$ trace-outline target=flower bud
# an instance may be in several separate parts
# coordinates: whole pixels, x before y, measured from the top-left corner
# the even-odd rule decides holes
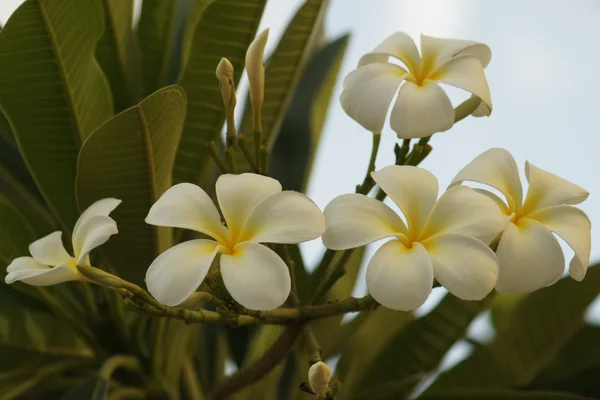
[[[257,35],[257,36],[248,48],[245,61],[249,81],[250,91],[250,97],[254,119],[254,130],[258,131],[262,130],[260,122],[260,114],[264,99],[265,70],[263,61],[264,51],[268,38],[269,32],[269,28],[267,28]]]
[[[324,399],[326,395],[329,390],[329,385],[331,378],[331,370],[326,364],[320,361],[311,366],[308,373],[308,378],[310,386],[313,391],[317,396],[317,398]]]
[[[89,280],[102,286],[119,289],[127,288],[125,282],[120,278],[107,272],[97,268],[90,266],[81,265],[77,265],[78,272]]]
[[[224,104],[228,112],[234,108],[236,102],[234,78],[233,75],[234,70],[232,65],[228,59],[222,58],[217,67],[215,73],[216,76],[219,81],[219,85]]]

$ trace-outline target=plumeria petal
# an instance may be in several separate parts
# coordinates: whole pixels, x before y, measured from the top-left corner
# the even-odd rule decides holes
[[[579,282],[585,277],[590,258],[591,246],[591,223],[587,215],[581,210],[571,206],[561,205],[546,208],[526,216],[541,223],[547,228],[558,235],[567,242],[574,251],[575,255],[571,261],[569,271],[571,277]]]
[[[442,233],[458,233],[474,237],[488,244],[497,237],[509,220],[509,216],[504,214],[494,201],[470,188],[464,186],[452,187],[442,195],[436,203],[433,208],[421,237],[426,238]]]
[[[62,232],[56,231],[30,244],[29,250],[34,259],[40,263],[50,266],[55,266],[71,258],[71,257],[65,249],[62,240]]]
[[[239,236],[246,220],[255,206],[264,199],[282,190],[281,184],[275,179],[256,174],[248,173],[244,173],[239,175],[225,174],[220,176],[216,183],[216,192],[221,210],[226,221],[231,234],[234,239]]]
[[[397,134],[399,138],[409,139],[410,138],[420,138],[450,129],[454,123],[455,113],[451,102],[447,95],[441,87],[433,81],[429,80],[425,80],[420,86],[408,81],[401,87],[395,104],[391,112],[390,123],[391,127]]]
[[[559,279],[564,270],[564,256],[559,243],[550,231],[543,224],[531,219],[520,219],[517,226],[512,222],[507,224],[499,243],[496,253],[500,263],[499,277],[496,288],[499,292],[525,293],[533,291],[549,285]]]
[[[225,286],[233,298],[244,307],[255,310],[268,310],[276,308],[283,304],[289,295],[291,288],[291,281],[288,268],[282,259],[274,252],[265,246],[250,242],[246,242],[236,245],[234,254],[221,254],[221,272]]]
[[[399,86],[406,76],[407,72],[397,65],[376,63],[362,66],[348,74],[344,81],[344,89],[340,97],[340,103],[344,111],[353,119],[366,129],[375,133],[381,133],[384,125],[390,104]]]
[[[451,59],[436,69],[429,78],[433,80],[451,85],[465,90],[479,97],[485,104],[488,110],[492,110],[492,104],[490,92],[486,77],[484,73],[483,68],[480,62],[476,57],[470,56],[459,56]]]
[[[73,244],[74,251],[78,264],[84,262],[91,251],[92,250],[108,241],[111,236],[118,233],[116,222],[112,218],[105,216],[93,216],[95,217],[88,218],[79,228],[77,235],[74,239]]]
[[[5,278],[5,282],[9,284],[20,281],[33,286],[48,286],[75,280],[83,280],[80,274],[68,263],[62,263],[52,268],[38,263],[33,258],[25,257],[21,257],[13,261],[11,269]]]
[[[436,280],[445,287],[454,295],[464,300],[480,300],[490,293],[495,287],[498,276],[498,261],[494,252],[481,241],[469,236],[453,233],[447,233],[432,237],[422,242],[431,259]]]
[[[147,271],[145,280],[149,291],[159,302],[168,306],[174,306],[181,303],[191,295],[200,285],[207,273],[217,252],[218,243],[211,240],[200,239],[187,241],[174,246],[159,255],[152,263]]]
[[[316,204],[304,195],[298,192],[287,191],[277,193],[264,199],[256,205],[249,215],[238,239],[239,243],[245,241],[275,243],[299,243],[314,239],[322,235],[325,231],[325,217]]]
[[[587,191],[575,184],[542,169],[536,167],[530,163],[526,161],[526,174],[529,184],[528,192],[524,203],[522,212],[524,215],[546,207],[567,204],[577,204],[582,202],[590,195]]]
[[[458,185],[465,181],[472,181],[491,186],[499,191],[508,199],[509,207],[513,211],[522,204],[522,188],[517,165],[514,159],[510,153],[504,149],[500,148],[491,148],[477,157],[461,170],[453,180],[451,185]]]
[[[210,236],[219,241],[224,242],[228,240],[229,234],[227,230],[221,222],[220,215],[213,202],[205,191],[199,187],[190,183],[180,183],[165,191],[151,208],[144,222],[152,225],[174,227],[193,230]]]
[[[328,204],[324,211],[327,228],[322,238],[324,244],[328,249],[339,250],[348,249],[362,246],[384,238],[401,234],[407,236],[407,230],[402,220],[391,208],[379,201],[360,194],[346,194],[337,197]]]
[[[381,188],[396,204],[401,210],[406,218],[411,235],[418,237],[424,226],[436,201],[438,192],[438,181],[432,173],[424,169],[411,166],[388,166],[380,170],[372,173],[372,177]]]
[[[487,45],[473,41],[456,39],[439,38],[421,35],[421,52],[423,60],[423,64],[429,63],[433,69],[453,57],[461,55],[468,55],[476,57],[480,62],[483,67],[487,66],[491,59],[491,50]]]
[[[509,216],[511,213],[505,201],[495,194],[487,190],[483,189],[476,188],[472,190],[474,190],[478,193],[484,195],[494,201],[494,202],[501,211],[505,215]]]
[[[386,307],[396,310],[402,310],[407,311],[416,309],[425,302],[432,290],[433,272],[431,261],[424,247],[418,243],[413,243],[412,248],[407,248],[400,240],[391,240],[383,245],[374,255],[367,266],[366,277],[367,286],[373,298]]]
[[[366,54],[359,60],[359,67],[367,64],[376,63],[387,63],[389,58],[392,57],[399,59],[405,64],[408,69],[415,72],[419,70],[421,62],[419,52],[412,38],[404,32],[397,32],[384,40],[381,44],[374,48],[372,52]]]
[[[80,216],[74,228],[72,238],[74,242],[74,239],[77,235],[80,227],[90,218],[97,216],[109,216],[111,212],[115,210],[116,208],[122,201],[118,199],[112,198],[106,198],[97,201],[88,207]]]

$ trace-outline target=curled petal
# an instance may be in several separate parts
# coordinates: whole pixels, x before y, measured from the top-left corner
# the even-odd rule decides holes
[[[549,285],[559,279],[564,270],[564,256],[559,243],[550,231],[543,224],[531,219],[521,219],[516,226],[513,222],[507,224],[499,243],[496,253],[499,260],[499,277],[496,288],[499,292],[525,293],[533,291]]]
[[[431,259],[435,278],[454,295],[464,300],[481,300],[493,290],[498,278],[498,260],[494,252],[484,243],[470,236],[452,233],[447,233],[432,237],[422,242]]]
[[[244,173],[239,175],[225,174],[220,176],[216,183],[216,192],[221,210],[233,238],[236,239],[241,232],[246,220],[249,216],[253,208],[260,202],[268,197],[277,193],[281,192],[282,188],[280,183],[275,179],[260,175],[251,173]]]
[[[390,104],[399,86],[406,76],[407,72],[398,65],[377,63],[362,66],[348,74],[344,81],[344,89],[340,97],[340,103],[344,111],[353,119],[366,129],[375,133],[381,133],[384,125]]]
[[[392,110],[390,121],[391,128],[396,132],[399,138],[409,139],[412,138],[420,138],[450,129],[454,123],[455,114],[454,109],[450,100],[442,88],[437,84],[430,80],[426,80],[421,85],[417,85],[412,82],[408,81],[401,87],[395,104]]]
[[[436,203],[433,208],[421,237],[425,238],[444,233],[458,233],[476,238],[487,244],[491,243],[503,229],[509,219],[492,199],[479,193],[473,189],[464,186],[452,187],[442,195]]]
[[[451,59],[439,67],[430,77],[430,79],[457,87],[465,90],[479,97],[487,107],[488,115],[492,108],[492,104],[490,92],[486,77],[484,73],[483,68],[479,60],[472,56],[460,56]]]
[[[373,63],[387,63],[390,56],[402,61],[410,71],[415,72],[419,70],[421,62],[419,52],[412,38],[404,32],[397,32],[386,39],[369,53],[365,54],[359,61],[359,67],[365,65]]]
[[[80,227],[74,239],[73,244],[74,251],[78,264],[84,262],[89,254],[92,250],[108,241],[111,236],[118,233],[116,222],[112,218],[105,216],[95,216],[86,220]]]
[[[264,57],[264,52],[267,42],[269,34],[269,27],[258,34],[247,50],[245,62],[249,81],[250,91],[250,96],[253,107],[259,107],[262,105],[264,98],[264,91],[265,71],[263,59]]]
[[[325,217],[315,203],[303,194],[296,192],[287,191],[274,194],[262,200],[254,207],[244,225],[238,241],[241,242],[245,241],[275,243],[299,243],[314,239],[322,235],[325,231]]]
[[[198,288],[205,277],[217,252],[218,243],[211,240],[200,239],[187,241],[172,247],[161,254],[153,261],[147,271],[145,280],[149,291],[159,302],[168,306],[174,306],[183,302]]]
[[[74,228],[72,237],[73,241],[78,233],[80,227],[90,218],[97,216],[109,216],[110,214],[122,201],[118,199],[112,198],[106,198],[97,201],[88,207],[80,216]]]
[[[391,208],[379,201],[360,194],[346,194],[337,197],[328,204],[325,209],[326,230],[322,238],[324,244],[327,248],[335,250],[343,250],[362,246],[387,237],[395,236],[399,234],[407,236],[407,230],[402,220]]]
[[[21,257],[14,260],[7,269],[8,273],[5,279],[6,284],[11,284],[17,281],[21,281],[29,285],[36,286],[48,286],[75,280],[84,280],[80,274],[76,271],[74,260],[72,259],[65,263],[63,263],[51,268],[45,265],[39,263],[32,258],[28,257]]]
[[[483,195],[491,199],[497,206],[501,211],[503,214],[507,215],[507,216],[511,214],[511,213],[505,201],[495,194],[489,191],[488,190],[475,188],[474,190],[478,193]]]
[[[498,190],[506,197],[509,204],[509,209],[513,211],[521,205],[522,199],[522,188],[517,165],[514,159],[510,153],[504,149],[500,148],[492,148],[478,156],[460,171],[453,180],[451,185],[458,185],[465,181],[471,181],[483,184],[488,185]]]
[[[571,277],[579,282],[585,277],[590,259],[591,245],[591,223],[587,215],[581,210],[571,206],[562,205],[545,208],[526,217],[536,220],[553,232],[557,234],[568,243],[570,247],[574,250],[575,254],[570,263],[569,272]]]
[[[144,222],[152,225],[174,227],[192,230],[203,233],[212,237],[216,240],[223,242],[227,242],[229,234],[221,222],[220,215],[214,204],[206,192],[199,187],[190,183],[180,183],[165,191],[151,208]]]
[[[412,248],[407,248],[400,240],[391,240],[383,245],[374,255],[367,267],[366,278],[367,287],[373,298],[386,307],[396,310],[402,310],[407,311],[416,309],[425,302],[432,290],[433,276],[433,270],[431,261],[424,247],[418,243],[413,243]]]
[[[276,308],[283,304],[289,295],[291,288],[291,281],[288,268],[282,259],[274,252],[263,245],[250,242],[245,242],[237,245],[233,254],[221,254],[221,272],[225,286],[233,298],[244,307],[255,310],[268,310]]]
[[[522,212],[524,215],[546,207],[567,204],[577,204],[582,202],[590,195],[587,191],[577,185],[570,182],[556,175],[536,167],[530,163],[526,161],[526,174],[529,184],[527,196],[524,203]]]
[[[62,232],[56,231],[34,242],[29,246],[29,250],[34,259],[40,263],[50,266],[55,266],[71,258],[71,257],[65,249],[62,240]]]
[[[406,218],[409,231],[413,237],[418,237],[422,230],[436,201],[438,192],[438,182],[434,175],[430,172],[421,168],[410,166],[388,166],[380,170],[372,173],[372,177],[381,188],[396,204],[401,210]]]
[[[467,40],[439,38],[421,35],[421,51],[423,60],[423,64],[428,64],[433,69],[455,56],[468,55],[476,57],[484,68],[487,66],[491,59],[491,49],[485,44]]]

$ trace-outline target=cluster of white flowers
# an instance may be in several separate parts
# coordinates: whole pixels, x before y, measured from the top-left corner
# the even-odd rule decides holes
[[[566,241],[576,253],[569,266],[570,276],[579,281],[585,277],[590,255],[591,225],[585,213],[571,205],[585,201],[589,192],[557,176],[526,163],[529,188],[524,200],[517,164],[508,151],[496,148],[486,151],[461,170],[438,200],[438,180],[424,168],[392,165],[371,173],[372,179],[402,211],[402,217],[381,201],[361,194],[344,194],[332,200],[323,212],[308,198],[297,192],[283,191],[279,181],[257,174],[221,175],[215,185],[220,212],[204,189],[189,183],[178,184],[166,191],[150,209],[146,220],[148,224],[189,229],[211,237],[179,243],[158,256],[148,269],[146,279],[148,290],[158,301],[171,307],[182,303],[199,288],[217,256],[225,288],[238,303],[253,310],[268,310],[281,306],[290,295],[291,281],[288,266],[274,250],[260,243],[295,244],[321,237],[325,247],[337,251],[363,246],[385,238],[392,238],[378,249],[367,265],[366,281],[369,292],[381,305],[398,310],[413,310],[426,302],[435,279],[453,295],[465,300],[480,300],[491,292],[530,292],[554,283],[564,272],[564,256],[554,233]],[[340,101],[347,114],[371,132],[381,134],[392,98],[400,88],[389,122],[400,138],[420,138],[452,128],[455,116],[454,107],[436,81],[465,89],[482,101],[472,115],[489,115],[492,104],[483,68],[490,62],[491,52],[485,44],[421,36],[421,55],[408,35],[398,32],[361,58],[357,69],[346,77]],[[89,253],[118,232],[116,222],[108,216],[121,202],[115,199],[102,199],[84,211],[73,229],[73,257],[65,249],[58,231],[30,244],[31,257],[18,257],[7,267],[6,283],[21,281],[39,287],[73,280],[87,280],[77,271],[77,265],[89,265]],[[269,31],[263,31],[249,48],[247,60],[253,103],[262,104],[264,78],[263,53]],[[317,396],[324,396],[328,389],[331,371],[321,361],[311,368],[310,383]],[[223,61],[217,70],[226,102],[231,100],[230,65]],[[460,185],[466,181],[487,185],[502,193],[504,200],[492,192]],[[388,61],[391,56],[404,63],[406,69]]]

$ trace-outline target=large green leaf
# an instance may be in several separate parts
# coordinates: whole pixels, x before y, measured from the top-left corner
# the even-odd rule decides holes
[[[143,64],[144,93],[149,94],[156,90],[169,84],[176,83],[181,72],[181,66],[187,62],[195,28],[204,11],[213,0],[144,0],[139,25],[138,34]]]
[[[489,345],[478,346],[472,355],[454,368],[441,375],[438,381],[432,388],[461,387],[518,387],[527,385],[553,360],[574,335],[584,326],[583,316],[584,312],[600,291],[600,266],[589,268],[586,278],[581,283],[565,277],[554,285],[531,293],[517,304],[512,312],[498,329],[495,340]]]
[[[26,0],[11,16],[0,36],[0,109],[9,121],[23,156],[40,190],[66,230],[71,230],[78,216],[74,192],[77,153],[82,141],[96,128],[113,114],[110,90],[107,81],[94,57],[95,47],[104,30],[104,18],[100,0]]]
[[[124,202],[116,209],[113,215],[118,224],[120,232],[103,247],[107,256],[123,277],[141,284],[145,271],[156,256],[170,246],[171,230],[147,225],[144,220],[150,208],[163,192],[171,186],[171,175],[173,162],[180,137],[186,110],[185,94],[180,86],[171,86],[162,89],[145,99],[139,104],[115,116],[93,133],[83,145],[78,162],[77,185],[77,195],[80,207],[84,209],[97,200],[109,197],[119,198]]]
[[[106,21],[106,29],[96,49],[98,61],[107,77],[111,87],[115,112],[119,112],[137,103],[140,99],[140,93],[141,87],[139,57],[138,50],[132,28],[134,0],[102,0]]]
[[[469,325],[478,314],[489,306],[493,294],[480,301],[463,301],[448,293],[437,307],[427,315],[410,323],[384,346],[380,349],[378,354],[369,365],[362,365],[362,375],[356,379],[350,389],[351,399],[376,399],[379,387],[405,381],[412,383],[401,388],[403,394],[418,382],[418,376],[424,376],[438,366],[443,357],[453,344],[464,336]]]
[[[205,172],[210,160],[205,144],[218,138],[225,120],[225,114],[218,84],[215,74],[216,67],[222,57],[229,59],[233,66],[235,82],[238,83],[243,69],[246,50],[254,38],[267,0],[247,0],[243,2],[228,0],[215,0],[204,12],[195,31],[188,64],[181,82],[187,93],[189,106],[185,126],[174,169],[174,182],[197,182]]]
[[[21,396],[29,390],[35,387],[41,382],[61,374],[70,367],[78,365],[70,361],[41,361],[4,373],[0,373],[0,387],[3,389],[0,393],[0,400],[13,400],[16,398],[22,398]]]
[[[326,45],[316,53],[310,61],[295,91],[294,96],[286,113],[272,151],[270,161],[269,170],[272,176],[280,181],[286,190],[305,191],[307,181],[312,167],[313,161],[319,142],[323,125],[330,100],[347,45],[350,36],[346,35]]]
[[[569,393],[548,391],[520,391],[508,389],[497,388],[495,389],[465,389],[442,391],[433,393],[429,393],[418,398],[420,400],[510,400],[571,400],[591,400],[590,398]]]
[[[289,103],[306,66],[308,58],[312,51],[319,28],[322,22],[327,4],[327,0],[306,0],[296,13],[283,35],[275,50],[268,60],[265,72],[265,80],[264,103],[262,109],[262,127],[264,139],[272,146],[278,134]],[[246,114],[240,131],[246,134],[249,149],[254,149],[254,137],[252,133],[252,118]],[[239,170],[249,170],[249,166],[245,162],[242,152],[238,152]]]

